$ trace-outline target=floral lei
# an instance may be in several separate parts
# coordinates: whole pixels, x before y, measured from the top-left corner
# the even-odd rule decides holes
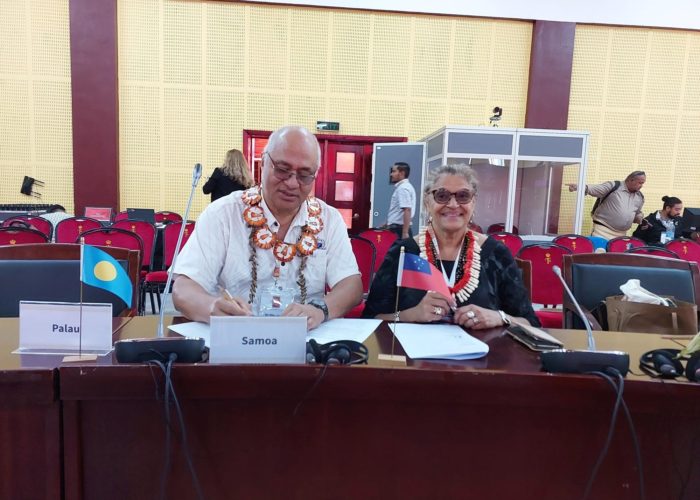
[[[276,260],[282,265],[293,260],[295,256],[301,257],[302,261],[298,271],[297,283],[300,287],[301,302],[305,303],[307,295],[306,283],[304,273],[307,257],[313,254],[318,247],[316,236],[323,228],[323,221],[320,216],[321,206],[316,198],[310,197],[306,199],[307,213],[307,221],[296,243],[290,244],[277,237],[277,233],[270,229],[260,203],[263,198],[261,186],[255,186],[243,192],[241,200],[247,205],[243,212],[243,218],[251,230],[249,239],[251,271],[252,280],[249,296],[249,303],[253,303],[257,287],[257,272],[256,247],[264,250],[271,249]],[[273,275],[276,280],[279,276],[279,266],[276,266]]]
[[[481,260],[480,256],[481,248],[471,230],[467,230],[465,234],[459,259],[455,264],[457,266],[456,273],[457,282],[452,287],[448,287],[452,295],[458,299],[460,303],[466,303],[471,295],[478,286],[481,267]],[[442,268],[438,264],[437,253],[438,253],[434,242],[435,236],[433,229],[430,225],[419,237],[419,245],[421,252],[421,257],[425,258],[438,269]]]

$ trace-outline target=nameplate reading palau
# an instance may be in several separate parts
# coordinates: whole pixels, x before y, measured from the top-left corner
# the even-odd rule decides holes
[[[95,354],[106,354],[112,350],[112,304],[74,303],[27,301],[20,301],[20,335],[19,348],[15,352],[23,354],[74,354],[80,352]]]
[[[271,364],[304,364],[306,359],[306,344],[307,322],[306,317],[260,317],[240,316],[236,317],[218,316],[212,316],[210,320],[211,328],[209,363]]]

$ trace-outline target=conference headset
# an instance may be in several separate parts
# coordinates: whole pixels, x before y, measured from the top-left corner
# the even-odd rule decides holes
[[[366,364],[368,360],[368,348],[363,344],[355,341],[347,340],[320,344],[311,338],[306,344],[307,362],[324,364],[329,365],[341,365]]]
[[[689,358],[678,358],[679,353],[679,349],[657,349],[645,353],[641,356],[639,365],[641,370],[646,374],[655,378],[673,379],[682,375],[692,382],[700,382],[700,352],[694,354]],[[685,368],[682,361],[686,361]]]

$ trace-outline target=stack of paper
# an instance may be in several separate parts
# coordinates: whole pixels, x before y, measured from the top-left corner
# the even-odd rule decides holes
[[[421,324],[399,323],[389,325],[409,357],[413,359],[437,359],[464,360],[481,358],[489,353],[488,345],[466,333],[460,326],[449,324]]]

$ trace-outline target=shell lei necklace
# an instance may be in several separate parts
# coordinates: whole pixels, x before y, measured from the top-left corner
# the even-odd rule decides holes
[[[463,304],[466,303],[471,295],[478,286],[481,267],[481,261],[480,256],[481,248],[471,230],[467,230],[464,237],[458,260],[454,265],[456,269],[456,276],[457,282],[453,284],[448,283],[448,287],[453,297]],[[421,256],[427,259],[430,263],[444,271],[441,258],[438,266],[439,251],[436,245],[436,240],[432,226],[429,226],[419,238],[419,244],[421,251]]]
[[[249,296],[249,303],[253,303],[257,287],[257,273],[256,248],[267,250],[271,249],[277,263],[273,271],[273,276],[276,284],[281,272],[280,267],[293,260],[296,255],[300,256],[302,261],[298,271],[297,283],[300,287],[301,302],[305,304],[307,293],[304,273],[306,262],[306,258],[314,253],[317,248],[317,241],[316,236],[323,228],[323,221],[320,216],[321,206],[316,198],[310,197],[306,199],[307,220],[296,243],[287,243],[269,228],[263,209],[260,205],[263,198],[261,186],[255,186],[245,191],[241,199],[247,206],[243,212],[243,218],[251,230],[250,237],[250,257],[252,281]]]

